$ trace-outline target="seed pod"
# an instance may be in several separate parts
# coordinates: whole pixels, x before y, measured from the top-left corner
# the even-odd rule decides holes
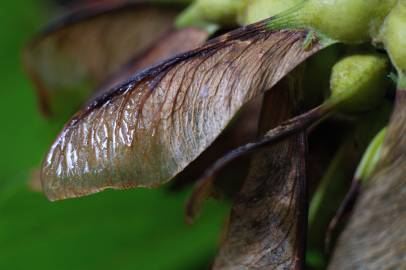
[[[391,12],[388,16],[381,30],[380,37],[379,37],[383,42],[388,52],[393,63],[397,69],[399,74],[399,83],[400,89],[406,89],[406,0],[400,0],[395,8]]]
[[[384,55],[376,54],[359,54],[345,57],[333,66],[330,84],[331,90],[331,96],[330,101],[337,106],[337,109],[344,112],[358,112],[368,110],[374,107],[381,102],[387,88],[389,80],[385,77],[388,72],[389,64],[388,60]]]

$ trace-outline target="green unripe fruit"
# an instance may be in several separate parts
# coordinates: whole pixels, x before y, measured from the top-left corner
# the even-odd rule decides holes
[[[247,0],[243,0],[243,4],[240,11],[239,10],[238,20],[242,25],[254,23],[273,16],[287,10],[287,9],[291,8],[297,4],[301,3],[304,0]]]
[[[393,63],[397,69],[399,74],[399,87],[402,89],[406,89],[406,0],[400,0],[395,8],[391,12],[386,19],[381,31],[380,38],[383,42],[388,52]]]
[[[300,20],[309,26],[317,30],[338,41],[346,43],[361,43],[369,40],[371,36],[375,36],[379,30],[385,18],[396,3],[396,0],[308,0],[300,12]]]
[[[388,81],[387,77],[389,66],[389,61],[384,55],[374,54],[357,55],[347,56],[333,66],[330,84],[331,90],[331,95],[330,99],[337,107],[337,109],[346,112],[356,112],[368,110],[378,105],[382,100],[388,85]]]

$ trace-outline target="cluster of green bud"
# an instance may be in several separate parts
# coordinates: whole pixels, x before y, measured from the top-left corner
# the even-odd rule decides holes
[[[238,21],[242,24],[249,24],[275,15],[297,6],[298,8],[292,10],[291,14],[286,14],[289,19],[286,23],[288,27],[309,27],[337,41],[347,43],[360,43],[368,41],[373,37],[377,36],[386,17],[396,5],[397,0],[307,0],[275,0],[271,1],[267,0],[196,0],[178,19],[178,26],[195,25],[203,22],[207,22],[228,25],[236,23],[238,16]],[[404,4],[398,4],[399,7]]]

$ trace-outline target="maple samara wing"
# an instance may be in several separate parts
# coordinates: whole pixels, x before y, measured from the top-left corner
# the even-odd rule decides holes
[[[87,107],[75,115],[62,131],[51,148],[43,164],[41,177],[45,193],[52,200],[86,195],[108,188],[154,187],[165,183],[182,170],[211,144],[245,103],[255,96],[271,88],[282,78],[295,67],[324,46],[321,42],[315,41],[310,49],[302,46],[309,31],[302,29],[278,30],[269,30],[269,19],[240,29],[210,41],[198,49],[176,56],[138,74],[126,83],[98,98]]]

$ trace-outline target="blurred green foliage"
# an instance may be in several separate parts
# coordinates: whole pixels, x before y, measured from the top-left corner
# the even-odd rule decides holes
[[[0,11],[0,58],[1,88],[0,93],[2,104],[0,108],[1,125],[0,140],[2,155],[0,155],[0,269],[73,269],[77,270],[84,269],[206,269],[215,253],[226,211],[226,207],[217,203],[210,203],[194,226],[186,226],[183,221],[183,207],[188,191],[173,193],[164,188],[156,190],[109,191],[85,198],[54,203],[48,202],[42,194],[31,191],[28,185],[32,170],[38,167],[47,149],[60,128],[62,124],[48,123],[39,113],[33,88],[22,70],[20,62],[20,52],[25,43],[47,19],[43,8],[34,0],[3,1]]]

